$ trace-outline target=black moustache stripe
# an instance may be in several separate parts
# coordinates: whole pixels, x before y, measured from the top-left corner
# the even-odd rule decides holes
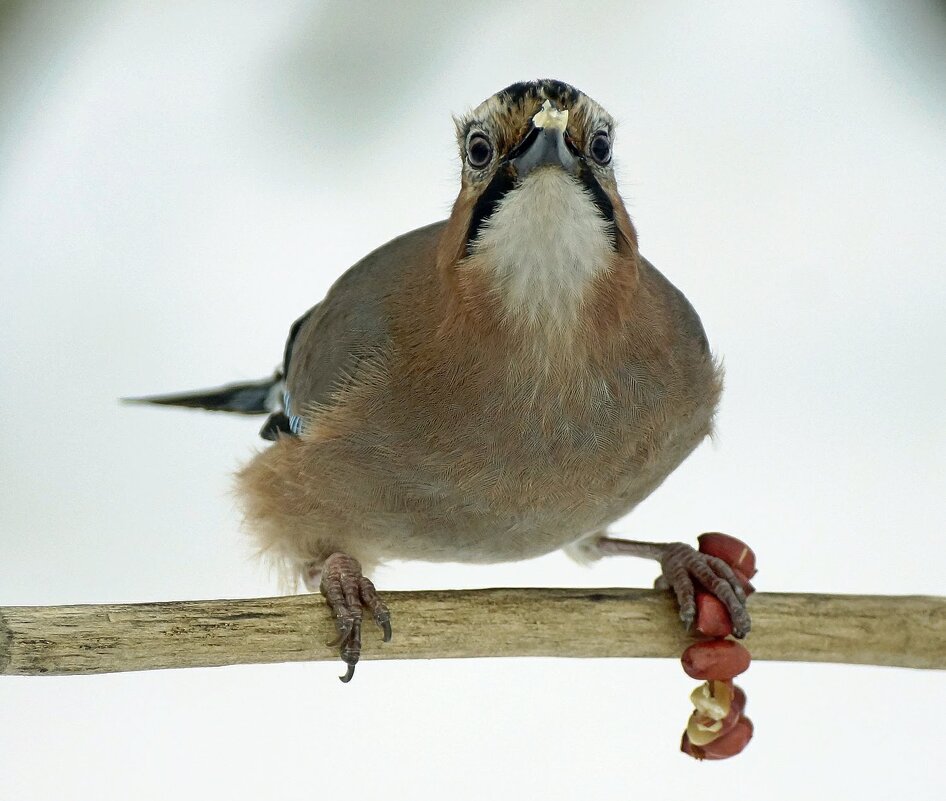
[[[465,254],[470,255],[472,245],[479,233],[482,226],[492,215],[503,198],[515,185],[515,179],[511,166],[503,164],[499,168],[496,174],[490,182],[474,206],[471,220],[466,239]]]
[[[538,137],[541,129],[537,128],[534,124],[530,123],[530,130],[526,135],[506,156],[506,161],[511,161],[521,155],[530,148]]]
[[[593,201],[602,217],[610,224],[610,238],[613,250],[617,250],[617,230],[615,220],[613,203],[605,192],[587,164],[583,164],[579,174],[579,179],[592,196]]]

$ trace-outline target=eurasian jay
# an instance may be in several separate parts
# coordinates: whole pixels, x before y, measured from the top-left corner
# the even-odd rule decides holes
[[[686,626],[695,619],[694,580],[724,603],[740,638],[751,627],[742,586],[727,564],[681,543],[647,543],[608,538],[606,527],[641,503],[711,432],[723,380],[698,316],[686,298],[638,252],[636,232],[618,192],[611,162],[615,122],[599,104],[567,83],[543,79],[510,85],[455,122],[463,175],[450,218],[404,234],[366,256],[340,277],[323,300],[292,325],[281,369],[272,378],[198,393],[142,399],[150,402],[271,415],[260,433],[272,443],[237,473],[237,486],[248,520],[263,550],[311,588],[320,587],[335,615],[348,681],[359,658],[363,609],[391,637],[390,614],[366,574],[386,559],[488,563],[527,559],[563,548],[581,561],[618,553],[659,561],[664,585],[673,588]]]

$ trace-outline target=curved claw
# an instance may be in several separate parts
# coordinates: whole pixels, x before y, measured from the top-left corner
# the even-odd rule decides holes
[[[320,590],[335,616],[335,624],[338,635],[327,647],[339,648],[342,659],[348,666],[346,673],[338,678],[344,683],[350,682],[361,653],[362,614],[365,608],[371,613],[376,623],[382,631],[385,643],[393,638],[389,612],[381,600],[372,582],[362,574],[360,565],[354,558],[339,552],[329,556],[321,566]]]
[[[354,624],[354,620],[344,620],[338,619],[336,622],[336,627],[339,633],[335,639],[326,643],[327,647],[335,648],[341,646],[350,636]]]
[[[751,624],[747,611],[742,615],[737,615],[731,614],[733,629],[733,636],[737,639],[743,639],[750,632]]]
[[[383,633],[383,642],[387,642],[391,641],[393,634],[389,616],[382,617],[380,615],[375,621]]]

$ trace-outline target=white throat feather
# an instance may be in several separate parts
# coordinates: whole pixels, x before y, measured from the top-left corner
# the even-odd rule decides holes
[[[489,219],[484,223],[472,248],[472,257],[490,274],[496,294],[500,298],[507,316],[530,324],[559,330],[570,329],[595,278],[610,268],[612,257],[612,224],[601,216],[590,194],[577,180],[556,167],[538,168],[502,199]]]

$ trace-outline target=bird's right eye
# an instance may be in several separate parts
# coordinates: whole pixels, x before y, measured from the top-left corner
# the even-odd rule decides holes
[[[607,165],[611,159],[611,144],[609,134],[605,131],[598,131],[592,139],[590,146],[590,153],[595,162],[602,166]]]
[[[475,169],[481,169],[489,163],[492,157],[493,152],[493,148],[488,138],[483,133],[472,133],[467,142],[467,160],[471,167]]]

